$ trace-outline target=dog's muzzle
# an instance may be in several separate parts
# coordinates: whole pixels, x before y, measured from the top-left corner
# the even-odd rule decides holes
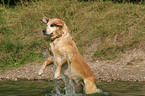
[[[48,35],[46,36],[52,37],[53,35],[53,33],[47,34],[47,30],[45,29],[43,29],[42,33],[43,31],[43,35]]]

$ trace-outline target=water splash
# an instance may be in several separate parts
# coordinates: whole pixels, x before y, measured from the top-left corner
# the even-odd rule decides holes
[[[65,87],[63,88],[60,87],[60,80],[59,82],[56,78],[55,80],[54,89],[52,91],[53,96],[69,96],[67,95],[72,96],[73,94],[73,96],[77,95],[75,91],[75,87],[73,82],[71,78],[71,65],[67,57],[66,58],[66,54],[65,57],[63,54],[62,61],[65,59],[67,60],[68,67],[69,77],[67,77],[61,70],[61,74],[63,78],[64,84],[65,82]],[[55,61],[53,56],[51,56],[52,59],[54,63],[53,69],[54,71],[54,74],[57,66],[57,65]],[[65,92],[60,92],[63,91]]]
[[[67,79],[66,75],[63,74],[63,71],[62,73],[63,79],[65,83],[65,89],[64,87],[65,91],[65,95],[76,95],[75,91],[75,87],[71,77],[71,65],[67,57],[66,57],[68,65],[69,78],[68,82]]]

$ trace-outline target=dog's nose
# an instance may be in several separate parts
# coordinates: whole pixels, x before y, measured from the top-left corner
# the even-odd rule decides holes
[[[45,29],[42,31],[44,35],[46,33],[46,29]]]

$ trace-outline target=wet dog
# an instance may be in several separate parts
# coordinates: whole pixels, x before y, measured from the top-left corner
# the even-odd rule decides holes
[[[51,57],[50,57],[45,61],[41,68],[39,72],[39,75],[41,75],[46,66],[50,64],[51,63],[55,62],[57,65],[57,66],[54,77],[56,79],[60,77],[61,70],[66,76],[70,77],[69,76],[68,67],[65,67],[69,65],[68,64],[67,59],[69,60],[71,68],[71,77],[74,82],[76,86],[76,90],[78,88],[79,90],[77,91],[81,90],[82,84],[83,82],[84,84],[84,90],[86,94],[90,94],[98,92],[101,92],[101,90],[96,88],[96,83],[94,75],[91,69],[87,64],[85,60],[79,52],[74,41],[73,40],[72,36],[71,36],[67,26],[66,25],[63,20],[55,18],[51,19],[45,17],[41,19],[43,22],[47,24],[47,25],[46,29],[43,30],[43,34],[48,36],[49,37],[51,41],[50,46],[50,51],[52,52],[54,59],[53,61]],[[63,57],[67,57],[68,58],[63,58]]]

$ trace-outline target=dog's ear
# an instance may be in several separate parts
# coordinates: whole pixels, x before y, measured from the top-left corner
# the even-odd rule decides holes
[[[43,23],[48,23],[49,19],[50,18],[44,17],[40,19],[42,20],[41,21],[45,22]]]
[[[64,23],[63,20],[59,19],[58,21],[58,19],[52,23],[54,23],[54,24],[58,26],[63,27]]]

